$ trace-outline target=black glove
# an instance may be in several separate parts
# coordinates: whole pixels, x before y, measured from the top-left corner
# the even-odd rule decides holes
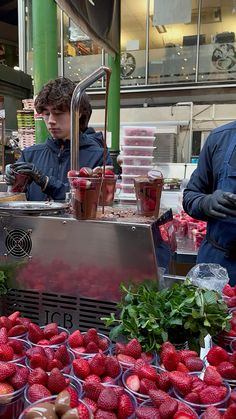
[[[236,217],[236,195],[229,192],[225,192],[221,190],[216,190],[213,194],[207,195],[200,201],[199,206],[202,211],[208,216],[210,217],[224,219],[228,216]]]
[[[46,187],[48,182],[48,177],[41,172],[33,163],[21,162],[19,162],[12,165],[12,166],[14,170],[15,171],[20,174],[28,175],[32,180],[33,181],[40,186],[43,191]]]
[[[6,164],[5,171],[5,178],[7,185],[13,185],[15,181],[15,174],[12,168],[12,164],[8,164],[7,166]]]

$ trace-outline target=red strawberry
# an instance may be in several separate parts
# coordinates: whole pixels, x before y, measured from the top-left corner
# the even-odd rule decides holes
[[[95,401],[97,401],[101,391],[103,388],[102,384],[95,382],[85,382],[83,386],[83,391],[84,389],[85,396]]]
[[[50,343],[51,345],[55,345],[63,343],[66,341],[68,336],[66,332],[62,332],[57,335],[56,335],[51,338],[50,339]]]
[[[40,354],[36,354],[32,356],[30,360],[30,366],[32,369],[40,367],[41,368],[46,371],[47,371],[47,367],[48,361],[46,357]]]
[[[28,338],[31,342],[36,343],[44,338],[43,330],[37,325],[33,323],[30,323],[28,329]]]
[[[117,413],[118,419],[126,419],[133,414],[134,410],[133,404],[129,396],[125,393],[123,394],[122,394],[118,400],[118,406]]]
[[[168,372],[164,372],[160,374],[159,374],[157,382],[157,387],[162,390],[164,391],[168,391],[169,387],[170,389],[171,384]]]
[[[109,343],[107,339],[105,338],[101,338],[103,339],[99,339],[99,345],[98,343],[99,349],[100,349],[104,352],[105,351],[108,349],[109,345]]]
[[[143,377],[140,381],[140,385],[139,392],[142,394],[148,394],[151,389],[157,390],[157,387],[154,381],[144,378]]]
[[[83,380],[90,374],[90,369],[89,362],[85,359],[78,358],[74,360],[73,361],[73,368],[75,375],[79,378]]]
[[[87,346],[89,342],[93,342],[97,344],[98,347],[99,343],[99,338],[97,334],[97,330],[94,328],[90,328],[83,336],[84,341],[84,345]]]
[[[176,368],[179,362],[180,358],[178,353],[175,348],[169,347],[169,348],[167,347],[163,353],[162,351],[162,362],[166,370],[171,371],[177,370],[176,369]]]
[[[71,334],[68,338],[68,342],[71,347],[74,348],[78,347],[83,346],[83,336],[79,330],[77,330]]]
[[[227,296],[229,297],[233,297],[235,295],[234,288],[229,285],[230,284],[225,284],[225,285],[222,290],[222,293]]]
[[[208,385],[222,385],[222,381],[223,383],[222,377],[219,373],[215,368],[216,367],[208,366],[205,371],[204,376],[204,382]]]
[[[185,360],[190,357],[198,357],[198,353],[196,351],[186,350],[188,349],[179,351],[180,361],[181,362],[185,363]]]
[[[13,350],[15,354],[19,354],[21,355],[23,353],[24,349],[24,345],[23,341],[15,339],[9,339],[8,344]]]
[[[125,344],[124,344],[117,342],[115,345],[115,353],[118,354],[125,354]]]
[[[134,365],[136,360],[134,360],[136,359],[132,357],[124,354],[119,354],[118,353],[117,358],[119,362],[129,364]]]
[[[186,365],[181,362],[180,361],[177,365],[177,366],[176,370],[179,371],[187,373],[189,373],[189,370],[186,366]]]
[[[115,379],[109,376],[103,376],[101,382],[102,380],[102,384],[103,383],[115,384]]]
[[[69,364],[70,362],[70,357],[67,349],[65,345],[61,345],[55,352],[55,358],[59,360],[65,366]]]
[[[173,417],[173,419],[196,419],[196,415],[193,413],[189,413],[183,410],[179,411],[177,411]]]
[[[132,374],[128,376],[126,380],[126,386],[131,390],[135,392],[139,392],[140,386],[140,381],[139,376],[135,374]]]
[[[16,370],[17,369],[15,364],[11,363],[8,363],[0,362],[0,382],[4,381],[6,378],[10,377],[15,374]]]
[[[93,374],[100,376],[105,373],[105,357],[104,355],[99,353],[100,354],[97,354],[89,361],[90,371]]]
[[[153,404],[156,408],[158,408],[160,407],[162,403],[167,402],[172,398],[165,392],[161,390],[150,390],[149,392],[149,396]]]
[[[8,343],[8,335],[6,327],[1,327],[0,332],[0,344],[4,344]]]
[[[189,375],[185,373],[179,371],[175,371],[169,373],[170,380],[173,386],[183,395],[185,395],[189,393],[190,392],[193,378]]]
[[[86,397],[84,397],[83,400],[86,404],[91,410],[94,414],[96,412],[97,408],[97,403],[91,399]]]
[[[48,361],[47,366],[47,371],[51,371],[54,368],[59,368],[57,369],[61,370],[63,369],[63,365],[62,362],[55,358],[55,359]]]
[[[221,414],[217,408],[213,406],[209,406],[205,411],[203,414],[202,419],[222,419],[222,418]],[[232,419],[232,417],[230,418]]]
[[[94,342],[89,342],[86,348],[85,352],[91,354],[98,353],[99,351],[99,346]]]
[[[13,323],[12,322],[9,318],[5,316],[1,316],[0,319],[0,327],[4,327],[8,330],[7,331],[11,329],[13,327]]]
[[[35,368],[35,369],[30,371],[28,379],[28,384],[30,385],[37,384],[41,384],[47,387],[48,375],[42,368]]]
[[[227,379],[236,379],[236,368],[234,365],[229,362],[222,362],[217,366],[217,370],[220,375],[224,378]]]
[[[223,419],[232,419],[236,417],[236,404],[232,404],[227,408],[226,412],[225,412],[223,417],[225,418]]]
[[[67,387],[64,391],[67,391],[69,393],[70,397],[70,407],[73,408],[77,406],[78,406],[78,393],[75,389],[71,387]]]
[[[57,350],[54,353],[54,349],[50,347],[47,347],[43,348],[45,356],[47,357],[48,361],[52,361],[54,358],[55,354]]]
[[[118,398],[116,394],[112,388],[107,387],[102,389],[99,395],[97,403],[98,408],[109,411],[112,410],[117,409],[118,405]]]
[[[226,350],[218,346],[214,346],[216,347],[212,347],[207,354],[207,359],[210,365],[216,366],[225,361],[229,361],[229,355]]]
[[[140,379],[142,378],[146,378],[155,382],[159,381],[158,380],[158,374],[156,369],[150,365],[147,364],[143,366],[140,369],[138,374]]]
[[[115,356],[107,356],[105,359],[105,374],[113,378],[117,377],[120,373],[121,369],[119,362]]]
[[[191,392],[187,394],[184,399],[188,402],[196,404],[199,404],[200,401],[198,393],[194,392]]]
[[[158,409],[154,407],[144,406],[142,407],[140,407],[136,408],[135,413],[137,418],[140,419],[160,419],[160,415]]]
[[[95,413],[95,419],[117,419],[117,417],[115,413],[109,411],[101,410],[103,409],[98,409]]]
[[[198,357],[188,357],[187,359],[186,357],[185,364],[186,366],[190,372],[199,371],[203,370],[204,364],[203,360]]]
[[[52,337],[56,335],[58,335],[58,327],[57,323],[50,323],[46,325],[43,330],[44,336],[45,338],[49,340]]]
[[[208,387],[204,389],[199,393],[200,401],[203,404],[208,404],[208,405],[216,403],[222,400],[225,396],[226,392],[226,388],[221,386],[208,386]]]
[[[44,386],[40,384],[34,384],[28,388],[28,398],[31,403],[36,402],[36,401],[46,397],[50,397],[51,396],[51,392]]]
[[[58,368],[54,368],[50,373],[48,380],[47,387],[49,389],[52,394],[57,394],[64,390],[67,386],[66,383],[65,378]]]
[[[13,312],[10,316],[9,314],[8,318],[13,324],[13,325],[15,324],[17,319],[20,317],[20,312],[18,311]]]
[[[128,342],[125,347],[125,354],[132,357],[136,359],[140,357],[141,356],[142,348],[139,342],[136,338],[134,338]]]
[[[41,347],[37,346],[31,348],[26,351],[26,355],[29,359],[33,358],[31,357],[37,354],[40,354],[41,356],[45,356],[45,349]]]
[[[92,374],[88,375],[85,379],[85,382],[91,381],[100,383],[101,382],[101,378],[98,376],[94,374]]]
[[[27,384],[29,373],[29,372],[28,368],[24,367],[17,367],[15,374],[8,378],[8,382],[13,386],[15,390],[19,389],[23,387]]]
[[[2,361],[7,362],[12,360],[14,355],[14,351],[13,351],[12,347],[7,344],[0,344],[0,361]]]
[[[173,416],[176,412],[178,408],[178,401],[173,398],[171,398],[171,399],[161,404],[161,405],[159,408],[159,412],[162,419],[168,419],[173,417]]]
[[[39,340],[37,344],[39,345],[46,346],[51,344],[51,342],[49,340],[45,339],[41,339],[40,342]]]
[[[27,331],[26,327],[23,325],[16,325],[12,327],[8,332],[8,337],[11,337],[20,336],[26,333]]]

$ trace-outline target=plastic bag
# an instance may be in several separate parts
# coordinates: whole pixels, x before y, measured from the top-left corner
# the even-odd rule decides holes
[[[205,263],[201,263],[203,264],[198,264],[193,267],[187,274],[186,279],[190,279],[193,285],[198,287],[217,291],[217,292],[221,293],[224,286],[226,284],[229,282],[229,277],[226,269],[221,266],[222,265],[217,264]]]

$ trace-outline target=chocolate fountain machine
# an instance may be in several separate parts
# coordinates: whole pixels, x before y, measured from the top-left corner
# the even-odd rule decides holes
[[[118,217],[80,221],[69,215],[59,203],[46,203],[23,202],[21,208],[17,202],[0,205],[0,269],[5,273],[10,289],[3,301],[2,313],[7,314],[17,309],[38,324],[43,324],[54,321],[71,330],[78,328],[84,330],[92,326],[104,333],[106,327],[99,318],[115,311],[116,303],[120,298],[120,283],[131,280],[141,282],[148,278],[159,282],[158,261],[166,251],[159,229],[159,225],[171,219],[171,211],[167,211],[157,220],[133,219],[125,216],[125,209],[122,217]],[[72,134],[71,155],[71,163],[73,170],[78,168],[79,145],[77,139],[79,135],[78,115],[80,96],[85,89],[108,72],[106,67],[101,67],[77,85],[72,99],[71,110],[71,130]]]

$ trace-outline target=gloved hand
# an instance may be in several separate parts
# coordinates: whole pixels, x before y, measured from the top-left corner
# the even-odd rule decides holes
[[[229,192],[225,192],[221,190],[216,190],[213,194],[207,195],[200,201],[199,206],[202,211],[208,216],[210,217],[224,219],[228,216],[236,217],[236,195]]]
[[[5,171],[5,178],[7,185],[13,185],[15,181],[15,176],[12,166],[12,164],[8,164],[7,166],[6,164]]]
[[[12,165],[12,166],[15,171],[20,174],[28,175],[32,180],[33,181],[40,186],[43,191],[46,187],[48,182],[48,177],[41,172],[33,163],[22,162],[18,162]]]

